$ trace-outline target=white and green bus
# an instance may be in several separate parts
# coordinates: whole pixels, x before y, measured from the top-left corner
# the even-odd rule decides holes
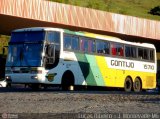
[[[107,36],[84,32],[76,32],[63,29],[55,28],[38,27],[36,28],[27,28],[15,30],[12,33],[11,38],[9,43],[9,47],[8,56],[6,64],[5,75],[6,79],[11,83],[27,84],[34,88],[41,86],[57,85],[62,86],[63,90],[72,89],[77,86],[85,86],[108,87],[113,87],[124,88],[125,91],[129,91],[133,90],[139,92],[143,89],[152,89],[156,87],[156,70],[157,66],[156,57],[156,50],[154,45],[145,43],[138,43],[128,42],[115,37]]]

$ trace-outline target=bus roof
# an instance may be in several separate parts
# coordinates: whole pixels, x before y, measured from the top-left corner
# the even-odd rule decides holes
[[[152,44],[147,43],[133,42],[123,40],[119,38],[113,36],[103,35],[92,33],[80,31],[76,32],[68,30],[64,30],[65,33],[76,35],[82,36],[90,38],[101,39],[102,40],[114,42],[127,44],[130,45],[138,46],[145,47],[154,48],[155,50],[155,46]]]
[[[13,32],[18,32],[33,31],[59,31],[70,34],[75,35],[82,36],[90,38],[100,39],[102,40],[114,42],[128,44],[128,45],[132,45],[144,47],[154,48],[155,50],[155,46],[153,44],[145,43],[132,42],[123,40],[119,38],[113,36],[103,35],[92,33],[81,31],[72,31],[65,29],[60,28],[44,27],[32,27],[28,28],[25,28],[13,30]]]
[[[16,29],[11,32],[19,32],[32,31],[62,31],[64,30],[59,28],[45,27],[29,27],[31,28],[28,28]]]

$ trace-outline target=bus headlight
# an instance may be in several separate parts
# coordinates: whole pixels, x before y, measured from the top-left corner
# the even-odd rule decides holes
[[[5,76],[6,81],[12,81],[11,78],[11,76]]]
[[[10,76],[6,76],[5,79],[7,80],[12,78]]]
[[[31,76],[31,79],[36,79],[37,81],[38,77],[36,76]]]

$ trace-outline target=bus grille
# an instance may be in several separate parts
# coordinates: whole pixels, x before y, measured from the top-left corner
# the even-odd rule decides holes
[[[152,76],[147,76],[146,79],[146,87],[153,87],[154,85],[154,77]]]

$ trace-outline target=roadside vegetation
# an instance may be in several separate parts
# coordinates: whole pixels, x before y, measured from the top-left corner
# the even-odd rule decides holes
[[[74,5],[84,7],[96,9],[111,12],[121,14],[133,16],[143,18],[155,20],[160,20],[160,16],[158,14],[154,14],[154,16],[150,11],[156,7],[159,7],[160,5],[160,0],[50,0],[50,1],[62,3]],[[155,9],[159,11],[155,11],[156,13],[160,13],[160,9]]]
[[[0,36],[0,56],[3,52],[3,47],[8,46],[8,42],[10,37],[9,36],[1,35]],[[5,53],[5,55],[6,55],[6,54]]]

